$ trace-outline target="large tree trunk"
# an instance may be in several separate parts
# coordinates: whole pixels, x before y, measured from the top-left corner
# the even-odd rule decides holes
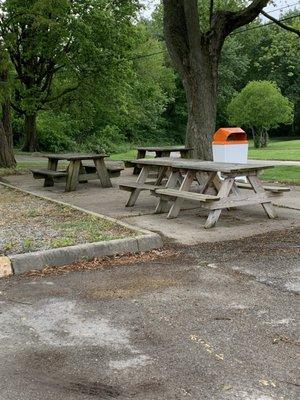
[[[37,142],[37,137],[36,118],[36,114],[31,114],[29,115],[25,114],[25,124],[24,122],[25,128],[25,141],[23,147],[23,151],[33,152],[38,150]]]
[[[269,0],[254,0],[246,7],[236,12],[232,12],[225,9],[213,11],[213,2],[210,3],[209,29],[205,30],[203,24],[199,18],[199,12],[206,13],[205,7],[200,7],[197,0],[163,0],[164,12],[164,33],[168,51],[173,62],[182,79],[185,88],[188,106],[188,120],[186,144],[194,148],[193,157],[204,159],[211,159],[211,138],[215,128],[217,93],[217,74],[218,62],[225,38],[234,30],[249,23],[255,19]]]
[[[4,128],[2,121],[0,121],[0,167],[7,168],[11,168],[15,167],[16,163],[14,156],[13,149],[10,143],[7,135]]]
[[[212,159],[212,136],[215,130],[215,126],[217,105],[217,65],[214,65],[214,60],[210,60],[208,56],[203,52],[200,58],[197,70],[190,73],[188,77],[184,78],[183,81],[186,93],[188,109],[188,120],[186,136],[186,146],[194,149],[192,153],[193,158],[208,160]]]

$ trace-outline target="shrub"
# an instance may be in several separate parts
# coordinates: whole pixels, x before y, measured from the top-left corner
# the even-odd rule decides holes
[[[52,152],[67,151],[73,150],[77,147],[74,139],[75,133],[74,131],[75,127],[69,115],[65,114],[55,114],[51,112],[44,112],[39,115],[37,122],[38,142],[39,146],[39,150]]]
[[[120,144],[124,143],[125,137],[117,126],[113,125],[107,125],[102,130],[97,131],[87,138],[86,142],[84,144],[85,151],[99,153],[104,153],[108,154],[117,152],[118,148]]]

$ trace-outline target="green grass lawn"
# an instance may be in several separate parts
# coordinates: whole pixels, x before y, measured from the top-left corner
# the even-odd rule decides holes
[[[254,159],[279,160],[287,160],[292,161],[290,160],[300,161],[300,139],[295,140],[271,140],[267,148],[257,149],[254,148],[252,142],[250,142],[249,153],[249,158]]]
[[[300,167],[294,166],[277,166],[277,167],[265,170],[259,177],[263,180],[270,181],[274,181],[292,184],[300,184]]]

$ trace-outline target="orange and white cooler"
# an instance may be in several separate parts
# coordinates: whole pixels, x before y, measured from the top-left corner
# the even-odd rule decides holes
[[[213,139],[212,147],[213,151],[213,160],[216,162],[239,163],[247,163],[248,159],[248,145],[247,134],[241,128],[237,127],[227,127],[225,128],[221,128],[214,134]]]

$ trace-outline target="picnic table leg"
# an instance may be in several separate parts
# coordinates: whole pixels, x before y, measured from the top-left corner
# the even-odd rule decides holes
[[[222,182],[219,190],[218,195],[220,198],[224,198],[229,196],[231,190],[234,183],[234,178],[230,177],[231,178],[225,178]],[[217,222],[219,218],[222,211],[222,209],[218,209],[210,212],[208,216],[207,220],[205,224],[205,228],[208,229],[214,226]]]
[[[172,171],[167,182],[165,187],[168,188],[175,188],[179,178],[180,173],[178,172],[180,171]],[[169,209],[168,201],[160,197],[160,198],[156,207],[155,212],[157,214],[167,212]]]
[[[180,198],[176,198],[176,199],[173,203],[169,211],[167,218],[175,218],[177,217],[179,213],[184,200],[185,199]],[[182,191],[189,190],[189,189],[193,182],[195,178],[195,172],[189,171],[188,171],[185,176],[180,186],[179,190]]]
[[[259,194],[260,193],[265,193],[265,190],[262,185],[259,179],[256,175],[251,175],[247,176],[248,179],[250,184],[255,192],[255,193]],[[268,217],[271,219],[273,219],[277,217],[276,211],[275,211],[271,201],[270,202],[266,202],[262,203],[261,204]]]
[[[112,184],[103,158],[96,158],[93,160],[96,168],[97,173],[99,178],[101,187],[105,188],[109,188],[112,187]]]
[[[48,159],[48,170],[51,170],[56,171],[57,169],[58,164],[58,160],[52,159]],[[49,187],[54,186],[54,179],[51,177],[46,177],[44,181],[44,187]]]
[[[196,179],[201,187],[201,189],[200,193],[205,193],[210,186],[213,182],[217,173],[215,172],[211,172],[207,174],[204,174],[206,175],[200,173],[196,173]]]
[[[140,159],[145,158],[146,154],[146,150],[138,150],[137,159]],[[137,175],[141,172],[141,168],[137,166],[135,166],[133,170],[133,175]]]
[[[171,152],[169,151],[164,150],[166,151],[157,152],[157,157],[170,157]],[[159,152],[159,156],[158,154]]]
[[[71,160],[68,168],[68,172],[66,184],[66,189],[65,189],[67,192],[76,190],[79,178],[80,162],[80,160]]]
[[[48,159],[48,170],[51,170],[56,171],[57,169],[58,164],[58,160],[56,159]]]
[[[189,150],[180,150],[180,157],[186,159],[190,158],[190,155],[191,151]]]
[[[80,164],[80,168],[79,172],[80,176],[82,174],[86,174],[86,170],[81,161]],[[89,181],[86,179],[82,179],[84,180],[79,180],[79,183],[86,183]]]
[[[136,182],[140,184],[144,184],[148,176],[149,172],[149,167],[147,166],[143,166],[143,167],[141,170]],[[140,189],[134,189],[132,192],[126,205],[126,207],[130,207],[134,206],[139,195],[141,191]]]
[[[168,176],[169,168],[170,167],[161,167],[159,170],[157,178],[155,182],[155,185],[161,185],[163,179]]]

